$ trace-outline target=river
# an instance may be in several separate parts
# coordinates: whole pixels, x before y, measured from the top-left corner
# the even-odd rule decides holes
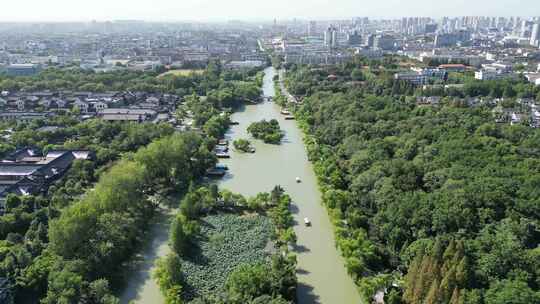
[[[152,276],[155,267],[155,263],[158,258],[166,256],[171,251],[168,245],[168,239],[170,224],[175,213],[173,209],[159,209],[159,213],[155,218],[150,231],[147,236],[148,240],[140,253],[138,253],[131,265],[131,274],[128,279],[127,285],[120,297],[120,304],[136,303],[141,304],[161,304],[165,303],[165,299],[160,290],[156,280]]]
[[[269,191],[276,185],[281,185],[293,199],[293,211],[296,223],[295,229],[298,239],[295,249],[298,257],[298,278],[299,282],[297,296],[299,304],[347,304],[360,303],[360,297],[352,280],[347,274],[341,257],[335,246],[332,227],[325,209],[321,202],[321,194],[318,188],[312,165],[308,160],[302,138],[302,134],[295,121],[284,120],[277,105],[269,101],[256,105],[247,105],[232,115],[232,120],[241,123],[232,127],[225,136],[230,140],[250,137],[246,130],[249,123],[265,119],[277,119],[286,134],[281,145],[269,145],[256,140],[251,140],[257,152],[253,154],[237,153],[231,150],[231,158],[223,161],[230,169],[227,175],[219,182],[219,186],[247,196]],[[156,282],[151,276],[156,258],[164,256],[170,251],[167,240],[171,214],[164,211],[157,219],[150,232],[147,247],[142,250],[138,257],[139,262],[135,267],[120,300],[122,304],[134,303],[143,304],[163,304],[164,299]],[[273,78],[276,73],[272,67],[265,70],[263,90],[265,96],[275,96]],[[312,222],[312,227],[304,227],[303,220],[307,216]],[[301,184],[295,181],[296,176],[301,178]]]
[[[308,160],[306,151],[302,139],[302,133],[295,121],[287,120],[281,115],[279,106],[271,102],[266,102],[256,105],[247,105],[232,115],[232,120],[240,123],[230,129],[226,136],[230,141],[239,138],[250,138],[246,130],[250,123],[264,119],[277,119],[286,134],[281,145],[269,145],[257,140],[251,140],[257,152],[250,155],[231,151],[231,158],[221,162],[229,166],[229,172],[219,184],[220,188],[225,188],[235,192],[250,196],[262,192],[270,191],[276,184],[283,186],[294,202],[293,211],[297,224],[295,228],[298,240],[295,250],[298,257],[298,277],[299,283],[297,297],[300,304],[322,303],[327,304],[341,304],[360,303],[360,297],[352,280],[346,271],[343,260],[335,246],[333,231],[327,212],[321,202],[321,197],[312,165]],[[265,96],[275,96],[273,78],[276,72],[273,68],[266,68],[265,73],[263,92]],[[307,216],[312,222],[312,227],[304,227],[303,220]],[[295,181],[295,177],[301,177],[301,184]]]

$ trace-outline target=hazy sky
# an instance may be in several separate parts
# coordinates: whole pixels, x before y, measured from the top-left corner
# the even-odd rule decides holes
[[[0,21],[59,21],[129,19],[141,19],[154,21],[209,20],[228,20],[232,19],[255,20],[271,20],[275,18],[335,18],[340,17],[347,18],[355,16],[386,17],[413,16],[476,15],[507,16],[517,15],[526,16],[540,16],[540,0],[264,0],[105,0],[0,0]]]

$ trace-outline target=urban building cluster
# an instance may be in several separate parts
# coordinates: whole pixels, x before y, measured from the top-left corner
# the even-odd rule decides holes
[[[139,21],[113,21],[109,22],[28,24],[24,23],[0,23],[0,71],[12,76],[28,76],[38,73],[49,66],[59,66],[76,65],[82,68],[97,71],[109,71],[123,69],[146,71],[163,68],[204,67],[210,59],[219,59],[225,62],[235,61],[236,63],[246,61],[265,61],[266,57],[257,50],[256,45],[257,38],[256,27],[232,22],[224,25],[177,23],[154,23]]]
[[[410,17],[394,19],[373,19],[361,17],[344,20],[317,21],[313,20],[292,20],[258,24],[235,21],[218,24],[174,23],[155,23],[139,21],[116,21],[106,22],[29,24],[5,23],[0,25],[0,71],[13,76],[27,76],[35,74],[50,66],[78,65],[82,68],[99,72],[123,69],[142,71],[166,69],[203,67],[211,59],[221,60],[226,68],[237,69],[264,65],[267,59],[265,52],[270,49],[283,57],[286,63],[315,64],[334,64],[348,61],[355,54],[371,58],[380,58],[385,54],[397,54],[407,56],[427,64],[431,68],[444,64],[462,64],[475,68],[477,72],[477,79],[485,80],[511,76],[516,70],[525,74],[537,72],[537,67],[540,62],[540,17],[498,17],[467,16],[442,18]]]
[[[315,64],[334,64],[348,61],[355,54],[370,58],[380,59],[386,54],[394,54],[406,56],[425,64],[426,68],[422,71],[406,71],[396,74],[396,78],[409,80],[416,84],[423,84],[434,79],[444,79],[446,72],[453,71],[465,68],[475,72],[476,79],[488,80],[512,77],[523,74],[534,84],[540,76],[538,68],[540,61],[540,17],[446,17],[437,19],[426,17],[409,17],[397,19],[373,19],[362,17],[345,20],[321,21],[310,21],[296,20],[284,22],[278,21],[266,25],[266,31],[259,42],[261,48],[270,49],[275,53],[281,55],[286,63]]]

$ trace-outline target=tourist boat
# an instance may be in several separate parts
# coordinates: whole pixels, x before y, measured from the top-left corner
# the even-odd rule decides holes
[[[293,120],[296,118],[294,116],[290,115],[289,115],[285,117],[285,120]]]
[[[229,141],[225,139],[221,139],[218,141],[218,145],[222,146],[226,146],[229,145]]]
[[[296,177],[296,182],[298,183],[302,182],[301,181],[300,177]]]
[[[305,216],[304,221],[305,225],[307,226],[311,226],[311,224],[310,220],[306,217]]]
[[[286,115],[290,115],[291,114],[288,110],[284,109],[280,111],[281,114]]]

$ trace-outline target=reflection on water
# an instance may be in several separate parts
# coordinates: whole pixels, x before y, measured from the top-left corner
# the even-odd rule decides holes
[[[257,152],[253,154],[244,154],[231,151],[231,159],[221,161],[231,168],[225,178],[219,182],[220,187],[246,195],[254,195],[259,192],[271,190],[275,185],[282,185],[293,200],[292,212],[297,224],[295,228],[298,238],[298,243],[295,249],[298,256],[298,272],[299,283],[297,295],[300,304],[315,303],[341,304],[360,303],[360,298],[353,282],[346,272],[343,261],[335,247],[332,228],[327,214],[320,200],[321,195],[318,189],[312,166],[308,160],[302,140],[302,135],[295,121],[283,119],[278,106],[273,103],[268,102],[257,105],[247,105],[233,115],[231,119],[241,124],[232,127],[226,136],[230,140],[241,138],[250,138],[246,130],[250,123],[264,119],[277,119],[285,133],[285,137],[281,145],[269,145],[257,140],[251,140]],[[266,72],[263,89],[265,96],[274,96],[273,77],[276,71],[270,67]],[[303,220],[307,216],[312,222],[312,227],[304,227]],[[295,179],[298,175],[303,182],[297,183]]]

